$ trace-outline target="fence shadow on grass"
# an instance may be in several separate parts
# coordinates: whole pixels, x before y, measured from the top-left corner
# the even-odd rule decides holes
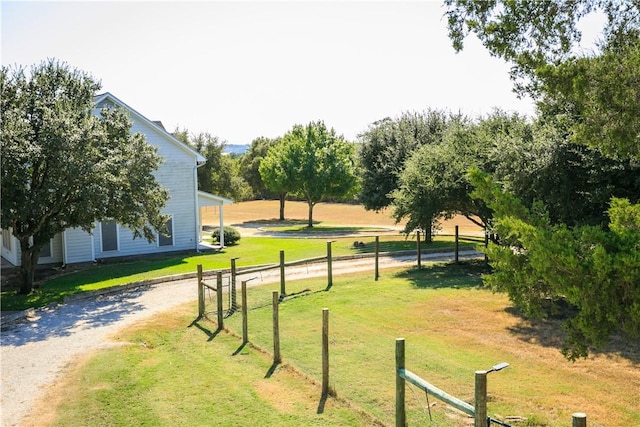
[[[270,378],[274,373],[279,365],[282,363],[280,362],[274,362],[271,366],[266,373],[264,377],[266,379]]]
[[[326,402],[329,396],[327,395],[322,395],[318,405],[317,412],[315,413],[320,414],[324,413]]]
[[[214,331],[213,332],[209,329],[200,324],[201,319],[202,320],[206,318],[203,317],[198,317],[188,325],[189,328],[194,326],[206,334],[208,338],[207,341],[211,341],[221,332],[221,328],[219,327]]]
[[[437,263],[424,266],[420,269],[415,268],[400,272],[395,276],[409,281],[415,287],[419,289],[430,289],[453,288],[460,289],[481,287],[482,283],[481,274],[489,272],[489,267],[482,261],[464,261],[457,264],[453,263]]]

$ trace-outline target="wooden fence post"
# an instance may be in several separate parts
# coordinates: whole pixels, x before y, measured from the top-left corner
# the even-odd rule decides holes
[[[418,269],[421,269],[421,235],[420,231],[418,231],[416,232],[417,242],[417,265]]]
[[[285,251],[281,249],[280,254],[280,292],[283,299],[286,296],[285,281]]]
[[[455,255],[454,255],[456,265],[459,261],[459,227],[457,224],[455,227]]]
[[[379,236],[375,236],[375,270],[374,277],[375,281],[378,281],[379,277]]]
[[[249,343],[248,334],[248,320],[247,297],[247,281],[242,281],[241,284],[242,311],[242,318],[243,344]]]
[[[236,260],[239,258],[232,258],[231,261],[231,305],[230,310],[233,314],[237,309],[237,298],[236,279],[237,275],[236,266]]]
[[[475,413],[474,422],[474,427],[487,427],[487,371],[475,371],[475,390],[474,409]]]
[[[573,414],[572,415],[572,427],[587,427],[587,418],[586,414],[582,413],[575,413]]]
[[[278,291],[273,290],[272,293],[273,319],[273,334],[274,356],[274,363],[276,364],[281,362],[280,348],[279,327],[279,314],[278,310],[279,304],[279,300]]]
[[[202,265],[198,263],[197,268],[197,274],[198,296],[198,317],[201,318],[204,316],[205,308],[204,289],[203,280]]]
[[[396,362],[396,405],[396,427],[406,427],[405,397],[405,379],[400,375],[400,371],[405,369],[405,338],[396,338],[396,352],[395,356]]]
[[[218,270],[217,275],[216,293],[217,301],[217,317],[218,327],[221,331],[224,327],[223,314],[223,306],[222,283],[222,272]]]
[[[329,390],[329,308],[323,308],[322,311],[322,397],[324,398],[328,396]]]
[[[327,290],[329,290],[332,286],[332,241],[328,241],[327,244],[327,269],[328,273],[327,286]]]

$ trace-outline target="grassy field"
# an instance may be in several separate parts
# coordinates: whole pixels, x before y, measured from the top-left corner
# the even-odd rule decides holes
[[[564,360],[558,350],[559,325],[558,321],[531,322],[518,316],[504,295],[495,295],[481,287],[480,274],[485,267],[480,264],[434,265],[429,268],[386,271],[380,281],[358,275],[336,279],[330,291],[323,291],[325,280],[313,280],[297,283],[297,289],[312,289],[306,294],[280,303],[281,350],[284,364],[274,370],[269,356],[256,348],[272,349],[271,307],[253,308],[249,313],[249,340],[258,347],[240,345],[241,319],[238,313],[225,320],[226,330],[217,333],[215,324],[205,320],[194,322],[196,307],[193,303],[120,332],[113,339],[121,345],[98,353],[75,364],[65,379],[54,387],[30,420],[30,425],[80,426],[85,425],[259,425],[263,426],[314,425],[374,425],[375,419],[392,426],[394,417],[394,339],[404,336],[407,348],[407,368],[446,391],[471,403],[473,396],[473,372],[506,360],[512,366],[489,376],[489,414],[494,417],[519,416],[528,419],[518,426],[571,426],[571,412],[586,411],[591,425],[622,426],[640,425],[640,410],[637,399],[640,388],[640,352],[637,345],[623,344],[574,363]],[[330,309],[330,335],[331,385],[339,397],[322,404],[317,382],[321,377],[321,309]],[[469,426],[469,420],[430,396],[433,426]],[[424,393],[408,385],[407,396],[409,425],[429,424]],[[249,289],[249,301],[266,298],[276,286],[263,286]]]
[[[326,256],[326,239],[329,234],[334,241],[332,254],[336,257],[374,251],[374,235],[380,234],[380,251],[415,250],[415,235],[406,238],[396,231],[388,232],[393,222],[383,214],[365,211],[360,205],[320,204],[316,207],[318,221],[314,230],[307,230],[304,218],[307,212],[307,205],[300,202],[287,202],[287,212],[293,216],[283,223],[270,218],[271,211],[278,212],[278,201],[258,201],[234,204],[225,208],[225,222],[229,224],[258,226],[293,238],[254,237],[255,228],[240,228],[242,238],[238,245],[230,246],[219,252],[167,254],[120,261],[107,261],[103,263],[76,266],[70,265],[65,270],[48,268],[44,273],[53,275],[39,281],[37,290],[28,296],[16,294],[17,284],[3,282],[0,302],[2,310],[22,310],[32,307],[41,307],[54,302],[62,302],[65,296],[98,289],[172,275],[195,272],[199,263],[206,270],[229,268],[231,258],[240,258],[238,266],[266,264],[279,262],[279,252],[284,249],[287,261]],[[452,248],[452,237],[439,236],[433,244],[421,246],[425,249]],[[218,221],[216,212],[210,210],[205,215],[205,224],[214,224]],[[461,229],[470,234],[473,229],[465,218],[459,218],[452,222],[464,224]],[[353,247],[354,240],[365,243],[362,247]],[[473,247],[475,242],[467,240],[464,247]],[[356,237],[338,237],[356,233]]]
[[[376,227],[402,229],[403,224],[395,224],[390,211],[386,210],[379,212],[367,211],[360,205],[356,205],[329,203],[318,203],[314,208],[313,214],[314,224],[321,227],[345,226],[358,227]],[[237,203],[225,206],[223,210],[225,223],[233,226],[254,225],[278,226],[279,205],[277,201],[262,200]],[[463,216],[455,216],[454,218],[442,222],[441,229],[442,233],[453,234],[455,226],[458,225],[461,234],[470,235],[480,233],[482,229]],[[294,222],[306,226],[308,215],[308,207],[305,202],[293,201],[286,201],[285,206],[285,218],[289,223]],[[203,208],[203,224],[217,226],[219,222],[219,212],[217,207]]]

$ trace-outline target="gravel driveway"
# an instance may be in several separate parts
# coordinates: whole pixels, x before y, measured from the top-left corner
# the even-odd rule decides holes
[[[1,334],[1,393],[2,426],[19,426],[23,417],[31,411],[35,403],[43,396],[47,386],[56,381],[73,358],[87,352],[114,345],[108,338],[120,329],[152,315],[169,310],[173,307],[197,299],[196,279],[186,279],[137,288],[125,292],[76,301],[50,308],[37,309],[32,317]],[[373,258],[355,260],[333,261],[333,275],[370,270],[373,276]],[[306,266],[287,267],[287,280],[321,276],[326,275],[326,264],[311,264]],[[380,269],[391,267],[408,266],[415,263],[415,255],[408,257],[380,257]],[[250,285],[279,282],[279,270],[258,274],[259,280],[250,281]],[[430,261],[452,259],[453,253],[423,255],[423,261]],[[478,257],[478,253],[474,251],[460,252],[460,258]],[[249,279],[241,276],[239,280]]]

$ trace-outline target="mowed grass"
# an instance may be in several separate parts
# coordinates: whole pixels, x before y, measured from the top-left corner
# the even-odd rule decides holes
[[[572,412],[586,412],[592,425],[623,426],[639,425],[640,357],[639,347],[628,343],[571,364],[558,352],[559,323],[554,321],[532,323],[517,316],[505,296],[481,288],[482,263],[469,263],[458,266],[438,264],[421,269],[384,271],[378,282],[365,275],[336,277],[332,289],[323,292],[324,278],[296,283],[295,288],[317,290],[285,300],[279,305],[281,351],[284,363],[273,372],[270,357],[251,346],[241,347],[241,316],[237,313],[225,320],[225,330],[216,333],[217,324],[204,320],[193,323],[196,302],[119,333],[114,339],[124,345],[106,350],[78,366],[53,390],[42,406],[52,408],[34,420],[34,425],[262,425],[374,425],[374,419],[391,426],[394,422],[395,371],[394,364],[395,338],[406,338],[407,368],[458,398],[473,402],[473,372],[506,360],[512,366],[489,376],[489,414],[494,417],[521,416],[529,421],[517,425],[570,426]],[[341,400],[330,398],[318,415],[320,388],[310,380],[321,380],[321,350],[322,308],[329,308],[331,386]],[[249,311],[249,340],[259,348],[272,352],[272,307],[264,305]],[[424,393],[407,385],[408,424],[412,425],[429,424]],[[469,426],[469,419],[430,396],[434,426]],[[267,300],[278,284],[249,288],[248,301]],[[371,416],[364,416],[356,408]]]
[[[62,302],[66,296],[162,277],[195,272],[199,264],[206,270],[229,269],[232,258],[238,258],[238,267],[278,263],[280,251],[285,251],[286,262],[326,256],[327,250],[326,240],[336,240],[332,245],[332,256],[337,257],[374,252],[375,235],[379,235],[380,252],[411,250],[416,248],[416,235],[404,236],[396,232],[389,234],[387,227],[394,222],[383,213],[370,212],[358,205],[330,204],[319,204],[316,209],[320,219],[312,231],[301,225],[307,212],[307,204],[300,202],[287,202],[287,212],[294,217],[283,224],[276,220],[269,219],[271,213],[278,212],[278,201],[256,201],[233,204],[225,208],[225,222],[238,225],[248,222],[272,225],[267,229],[292,233],[291,238],[255,237],[245,229],[238,245],[228,247],[218,252],[165,254],[121,261],[107,261],[93,265],[69,266],[64,270],[59,269],[53,276],[39,281],[37,289],[31,295],[17,295],[17,284],[3,283],[0,301],[2,310],[22,310],[33,307],[41,307],[56,302]],[[448,250],[453,248],[453,237],[440,235],[432,244],[421,244],[424,250]],[[210,210],[205,213],[205,223],[214,224],[218,221],[215,215],[217,211]],[[473,248],[479,241],[461,239],[461,249]],[[341,234],[361,233],[354,237],[340,237]],[[463,218],[456,221],[462,224],[469,220]],[[354,241],[362,242],[363,246],[354,246]],[[342,219],[345,226],[335,226]]]

